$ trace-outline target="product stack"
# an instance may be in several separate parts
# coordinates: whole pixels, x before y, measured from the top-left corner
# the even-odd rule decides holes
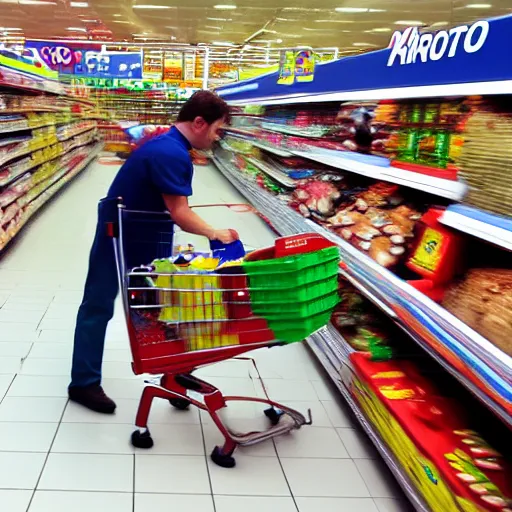
[[[89,101],[68,95],[64,92],[58,96],[54,94],[55,87],[46,88],[41,85],[42,91],[37,95],[30,95],[9,83],[7,88],[0,86],[0,251],[4,249],[32,215],[41,206],[66,183],[79,173],[98,153],[101,146],[97,129],[97,124],[92,115],[92,105]],[[34,69],[34,80],[38,80],[37,69]]]

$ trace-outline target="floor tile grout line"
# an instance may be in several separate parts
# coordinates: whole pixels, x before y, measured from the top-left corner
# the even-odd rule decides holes
[[[43,315],[41,316],[40,320],[37,325],[35,329],[36,333],[37,332],[41,330],[39,328],[44,319],[44,318],[48,311],[55,297],[55,294],[53,294],[51,299],[48,304],[48,305],[44,311]]]
[[[272,437],[271,441],[274,447],[274,449],[279,465],[280,466],[287,485],[292,499],[297,512],[300,512],[299,509],[298,505],[296,500],[286,473],[278,452],[277,445],[274,439]]]
[[[132,496],[132,512],[135,512],[135,501],[136,481],[136,455],[134,452],[133,457],[133,477]]]
[[[40,482],[48,461],[49,457],[52,452],[52,448],[54,444],[57,437],[64,414],[65,410],[67,406],[67,402],[66,402],[59,421],[54,435],[51,443],[48,450],[40,473],[36,483],[34,487],[32,495],[26,510],[26,512],[29,512]]]
[[[158,494],[168,496],[207,496],[232,497],[236,498],[240,497],[259,498],[291,498],[288,496],[279,495],[273,494],[235,494],[217,493],[213,495],[209,493],[175,492],[165,492],[161,491],[157,492],[144,491],[140,491],[135,494],[146,495],[151,495]],[[132,491],[113,490],[67,489],[52,488],[50,489],[39,489],[36,491],[42,493],[57,492],[62,493],[105,494],[115,494],[130,495],[134,494]],[[381,496],[374,497],[368,496],[357,496],[309,495],[295,497],[300,498],[329,499],[336,499],[343,500],[347,499],[354,500],[354,499],[361,500],[374,501],[380,499],[384,499],[408,503],[407,501],[397,497]],[[34,491],[30,488],[6,487],[0,489],[0,491]]]
[[[15,373],[10,382],[9,385],[0,400],[0,404],[1,404],[8,394],[18,374],[19,373]]]
[[[199,410],[199,419],[202,437],[204,456],[206,467],[210,489],[210,493],[212,501],[213,507],[213,512],[216,512],[216,505],[214,496],[213,485],[209,464],[207,448],[206,447],[206,440],[203,422],[202,417]]]

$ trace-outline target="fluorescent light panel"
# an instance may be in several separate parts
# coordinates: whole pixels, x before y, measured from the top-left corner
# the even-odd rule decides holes
[[[146,4],[139,4],[133,6],[133,9],[151,9],[160,10],[171,9],[171,6],[162,5]]]

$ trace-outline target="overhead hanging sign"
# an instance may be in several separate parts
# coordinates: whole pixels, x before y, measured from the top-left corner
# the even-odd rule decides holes
[[[102,45],[92,43],[84,45],[70,45],[47,41],[35,41],[27,40],[24,48],[33,52],[51,69],[57,71],[61,74],[67,74],[84,77],[112,79],[116,78],[133,79],[142,79],[142,52],[128,52],[102,51]]]
[[[328,63],[316,65],[312,82],[306,83],[295,81],[283,88],[278,82],[283,74],[278,72],[229,86],[220,87],[217,92],[228,100],[241,102],[280,99],[291,102],[315,95],[323,95],[317,100],[387,99],[393,98],[466,94],[497,94],[510,92],[512,79],[512,60],[509,55],[512,44],[512,15],[483,21],[433,33],[421,33],[413,28],[394,35],[391,47],[351,57],[347,57]]]
[[[295,83],[310,82],[314,80],[315,60],[315,56],[312,50],[308,49],[294,49],[282,51],[280,57],[279,74],[277,82],[280,85],[291,85]]]

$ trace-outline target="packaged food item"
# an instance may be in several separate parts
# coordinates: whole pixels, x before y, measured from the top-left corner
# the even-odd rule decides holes
[[[463,279],[453,284],[448,290],[442,303],[445,308],[510,356],[512,356],[512,270],[508,269],[481,268],[470,270]]]
[[[466,411],[455,401],[442,395],[433,382],[425,377],[415,363],[405,360],[372,361],[368,354],[357,352],[349,355],[355,371],[352,387],[352,394],[370,421],[378,431],[430,508],[435,511],[452,512],[468,511],[477,512],[506,511],[512,503],[512,468],[502,455],[486,442],[479,434],[468,429],[469,418]]]

